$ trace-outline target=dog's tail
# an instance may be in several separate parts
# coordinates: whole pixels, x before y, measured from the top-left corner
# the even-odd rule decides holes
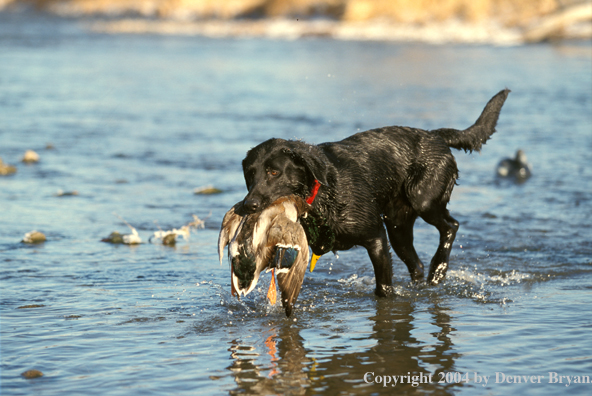
[[[480,151],[481,148],[495,131],[496,126],[501,109],[510,91],[509,88],[501,91],[497,94],[488,102],[483,111],[475,123],[470,127],[462,131],[448,128],[444,128],[432,131],[441,136],[445,141],[449,147],[460,149],[467,151]]]

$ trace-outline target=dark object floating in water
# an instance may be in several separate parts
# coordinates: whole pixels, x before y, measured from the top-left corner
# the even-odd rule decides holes
[[[45,305],[39,304],[32,304],[28,305],[20,306],[16,309],[27,309],[36,308],[45,307]]]
[[[507,158],[500,161],[497,167],[497,174],[499,177],[510,178],[514,178],[518,181],[524,181],[531,176],[531,165],[527,161],[526,154],[522,150],[518,150],[514,159]]]
[[[29,370],[28,370],[20,374],[26,379],[33,379],[41,377],[44,375],[41,371],[33,369]]]
[[[261,212],[244,216],[237,214],[243,202],[237,204],[227,212],[223,220],[218,244],[220,261],[225,246],[229,245],[228,254],[231,267],[231,286],[233,295],[245,296],[255,288],[262,270],[272,270],[272,279],[267,296],[273,305],[276,301],[276,294],[274,272],[277,271],[277,279],[281,295],[281,299],[287,318],[291,315],[293,307],[300,291],[308,262],[308,244],[305,232],[298,219],[309,211],[310,207],[303,199],[295,196],[280,198]]]

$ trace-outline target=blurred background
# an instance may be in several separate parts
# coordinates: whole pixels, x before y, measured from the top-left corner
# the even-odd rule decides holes
[[[0,0],[0,7],[8,10],[30,7],[64,16],[119,17],[134,18],[123,23],[95,26],[99,29],[134,32],[151,31],[174,33],[196,33],[210,35],[258,35],[292,37],[319,35],[341,38],[356,38],[434,41],[454,41],[511,43],[566,38],[588,38],[592,36],[592,4],[585,0],[360,0],[87,0]],[[204,21],[217,21],[214,25],[203,25]],[[222,22],[241,21],[240,26]],[[274,21],[272,25],[259,23],[263,20]],[[149,18],[151,22],[137,20],[138,17]],[[183,22],[183,26],[171,24],[172,21]]]

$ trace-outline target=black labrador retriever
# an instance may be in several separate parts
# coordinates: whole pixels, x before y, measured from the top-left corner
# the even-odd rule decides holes
[[[366,248],[374,268],[377,296],[392,294],[392,266],[387,239],[387,235],[396,254],[407,266],[413,281],[420,281],[424,276],[424,268],[413,246],[413,226],[418,216],[438,229],[440,236],[438,249],[431,261],[427,282],[435,286],[445,278],[450,253],[459,225],[446,208],[458,175],[458,169],[450,148],[478,151],[494,132],[501,109],[510,91],[506,88],[491,99],[474,125],[462,131],[446,128],[429,131],[407,127],[390,126],[358,133],[341,141],[316,145],[280,139],[270,139],[251,149],[242,163],[248,193],[244,199],[241,211],[245,214],[261,211],[280,197],[293,194],[306,198],[313,210],[302,220],[312,252],[319,255],[332,251],[349,249],[356,245]]]

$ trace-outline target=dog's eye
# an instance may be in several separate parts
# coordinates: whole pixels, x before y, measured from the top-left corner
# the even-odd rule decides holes
[[[273,170],[271,169],[266,172],[270,175],[270,176],[275,177],[279,176],[280,172],[277,170]]]

